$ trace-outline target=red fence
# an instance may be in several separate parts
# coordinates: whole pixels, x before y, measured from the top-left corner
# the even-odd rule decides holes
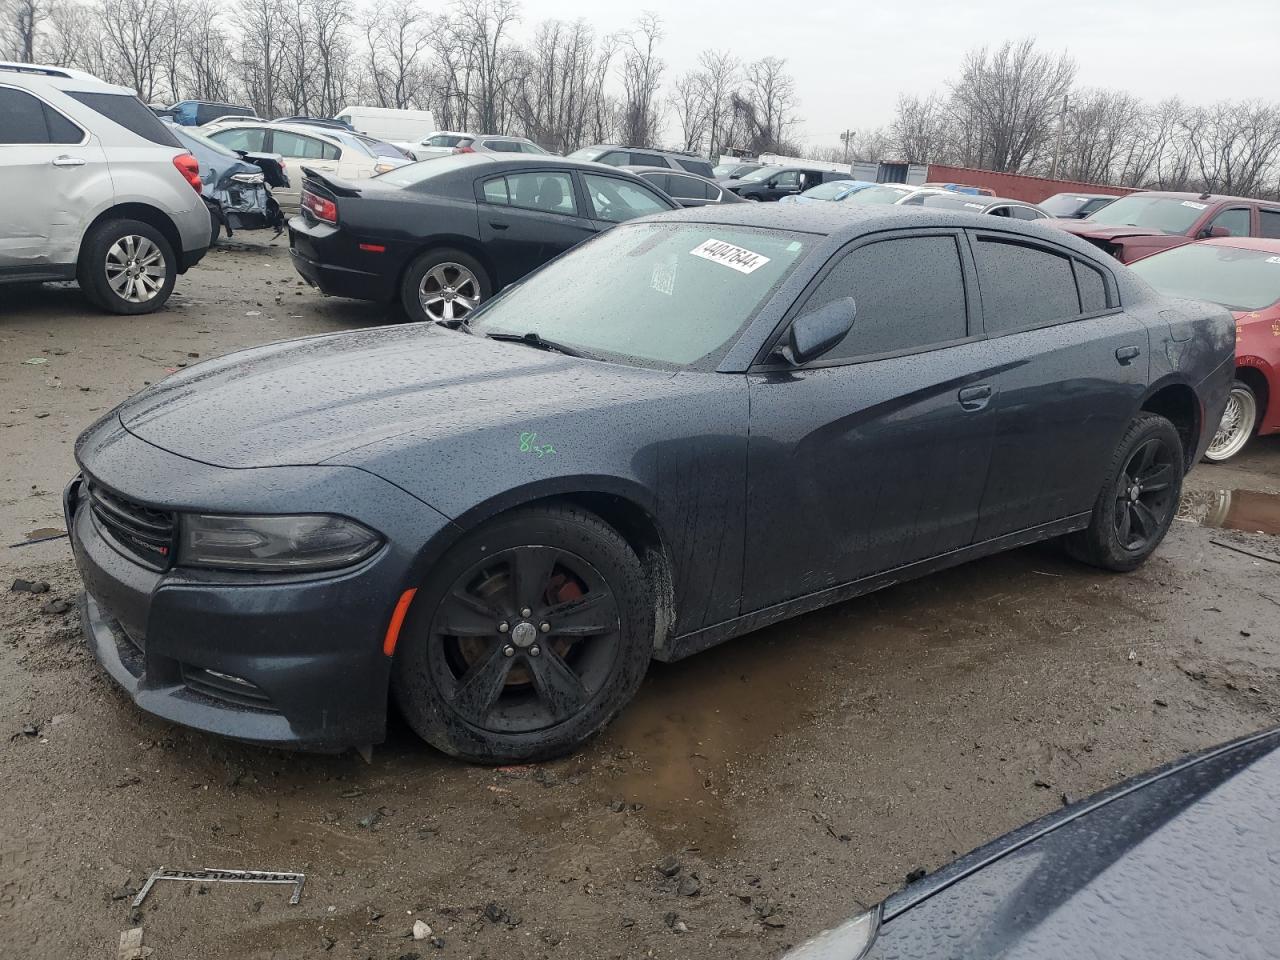
[[[929,164],[927,182],[955,183],[992,189],[996,196],[1034,203],[1038,203],[1057,193],[1075,192],[1121,196],[1136,191],[1130,188],[1054,179],[935,164]]]

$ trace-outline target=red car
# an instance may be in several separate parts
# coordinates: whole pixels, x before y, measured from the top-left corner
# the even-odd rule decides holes
[[[1224,238],[1184,245],[1145,258],[1131,265],[1131,269],[1163,294],[1216,302],[1232,310],[1237,321],[1236,378],[1219,428],[1204,457],[1218,463],[1237,454],[1253,435],[1280,433],[1280,239]]]
[[[1280,204],[1244,198],[1191,193],[1147,191],[1120,197],[1083,220],[1065,219],[1052,221],[1055,226],[1088,240],[1126,264],[1159,251],[1205,238],[1240,237],[1280,238]]]

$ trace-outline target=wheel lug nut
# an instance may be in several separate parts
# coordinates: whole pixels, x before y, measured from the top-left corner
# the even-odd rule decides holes
[[[504,656],[508,657],[512,657],[515,652],[515,648],[510,645],[506,645],[503,649]]]
[[[509,629],[509,624],[505,621],[498,624],[498,631],[501,633],[507,633]]]
[[[543,622],[540,626],[541,632],[546,633],[551,629],[549,622]]]
[[[523,608],[521,611],[521,616],[528,618],[531,614],[531,610],[528,608]]]
[[[540,647],[535,644],[529,648],[529,652],[531,656],[538,656],[540,653]]]

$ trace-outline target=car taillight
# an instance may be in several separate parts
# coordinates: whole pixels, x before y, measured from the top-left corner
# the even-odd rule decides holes
[[[474,153],[476,152],[472,146],[456,146],[453,151],[456,154]]]
[[[198,160],[191,153],[183,153],[173,157],[172,162],[181,174],[197,193],[201,193],[203,185],[200,176]]]
[[[301,195],[301,205],[308,210],[318,220],[336,225],[338,221],[338,213],[336,204],[332,201],[304,190]]]

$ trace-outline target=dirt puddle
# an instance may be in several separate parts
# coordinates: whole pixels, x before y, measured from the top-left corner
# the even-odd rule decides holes
[[[1192,492],[1184,495],[1179,512],[1179,518],[1209,527],[1280,536],[1280,495],[1248,490],[1224,490],[1208,492]]]

